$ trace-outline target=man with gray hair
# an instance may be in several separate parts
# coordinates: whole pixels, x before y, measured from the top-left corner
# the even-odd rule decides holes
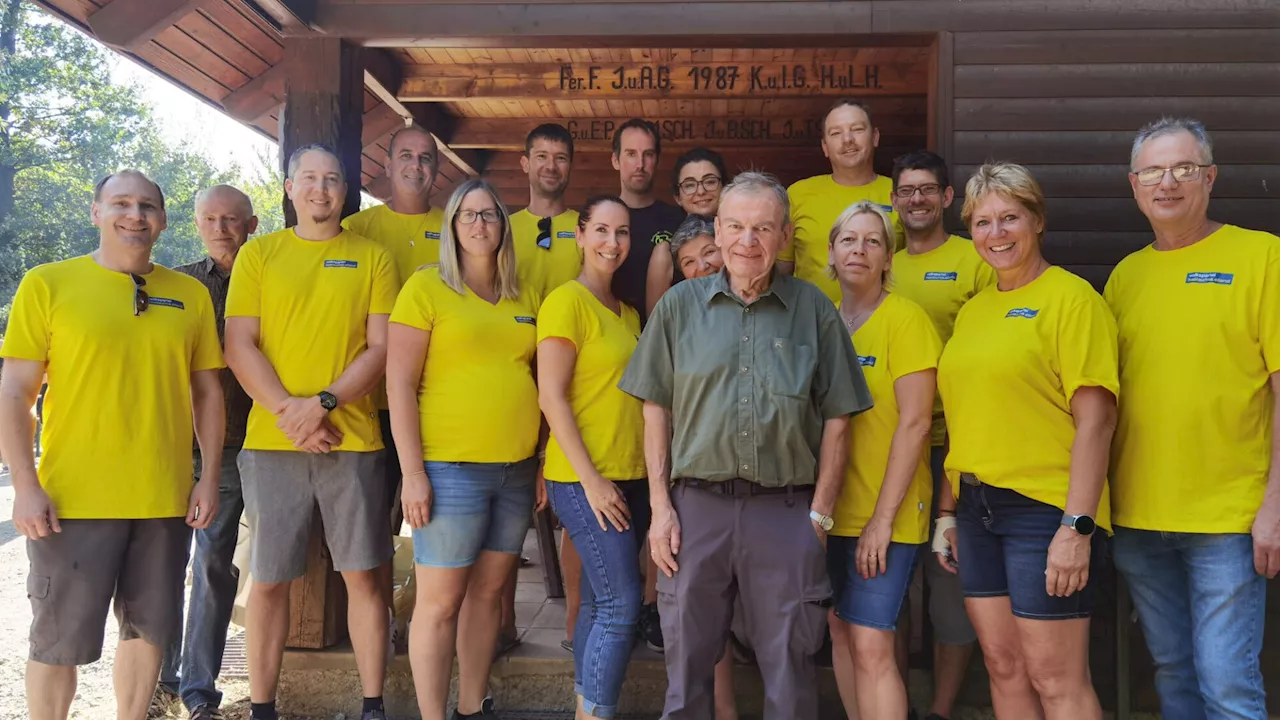
[[[244,441],[248,415],[252,402],[229,368],[219,372],[226,407],[226,426],[218,484],[220,498],[217,513],[208,528],[196,531],[191,591],[185,633],[167,649],[149,716],[162,717],[179,698],[190,713],[191,720],[221,720],[220,705],[222,695],[216,688],[238,583],[238,570],[232,565],[244,503],[236,458]],[[259,224],[249,197],[230,185],[218,185],[199,191],[195,200],[195,223],[207,255],[196,262],[173,268],[198,280],[211,295],[219,342],[225,339],[225,307],[232,269],[238,252]],[[198,445],[193,449],[196,481],[201,477],[201,457]]]
[[[1127,580],[1156,668],[1156,684],[1165,718],[1263,720],[1268,716],[1259,659],[1263,638],[1266,584],[1280,569],[1280,237],[1217,222],[1206,216],[1217,171],[1206,129],[1196,120],[1163,118],[1141,129],[1133,145],[1129,178],[1137,204],[1154,229],[1155,242],[1123,259],[1111,276],[1104,294],[1118,321],[1120,358],[1120,404],[1111,471],[1115,561]]]
[[[825,536],[844,476],[849,417],[870,407],[871,399],[850,340],[831,302],[815,286],[774,271],[774,262],[792,237],[787,192],[769,175],[747,172],[725,188],[715,223],[715,237],[724,261],[724,272],[676,284],[657,304],[619,387],[644,402],[646,452],[653,518],[648,540],[660,573],[658,584],[668,681],[664,720],[702,720],[713,717],[713,668],[725,650],[735,597],[741,597],[745,630],[765,681],[765,720],[814,720],[817,716],[817,692],[812,656],[822,645],[831,591],[825,565]]]
[[[348,625],[364,698],[361,720],[386,720],[382,694],[386,662],[387,612],[373,571],[392,554],[382,464],[384,446],[371,393],[384,375],[389,316],[398,288],[394,259],[384,247],[339,225],[347,188],[341,162],[328,147],[313,145],[300,148],[291,156],[285,190],[297,213],[298,225],[251,240],[241,250],[233,271],[227,303],[226,353],[230,367],[253,400],[243,450],[238,457],[245,507],[252,533],[250,566],[254,582],[248,598],[246,625],[252,720],[276,720],[276,691],[289,622],[289,584],[304,573],[313,513],[318,506],[333,567],[342,574],[348,597]]]

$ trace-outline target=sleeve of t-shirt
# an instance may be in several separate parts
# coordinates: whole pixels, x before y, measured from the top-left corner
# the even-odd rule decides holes
[[[777,257],[777,261],[784,262],[795,262],[795,249],[796,239],[794,236],[797,215],[796,210],[798,203],[798,199],[794,184],[788,190],[788,196],[792,212],[791,219],[793,236],[791,242],[786,245],[779,253]]]
[[[889,367],[890,377],[895,380],[912,373],[930,369],[936,369],[942,348],[942,344],[934,325],[925,311],[917,306],[907,306],[892,338],[889,355]]]
[[[586,338],[587,323],[585,308],[573,292],[557,290],[548,295],[537,314],[537,339],[539,343],[548,338],[560,338],[569,341],[580,351]]]
[[[396,303],[400,282],[397,269],[389,252],[379,246],[374,257],[374,272],[369,314],[374,315],[390,314]]]
[[[817,366],[813,386],[816,401],[824,420],[860,413],[871,408],[873,401],[850,337],[833,304],[827,302],[815,303],[818,326]]]
[[[437,318],[437,313],[429,282],[434,273],[418,272],[412,276],[399,293],[390,316],[390,321],[425,331],[431,331]]]
[[[217,333],[215,313],[210,295],[201,288],[202,292],[198,293],[197,298],[200,325],[196,342],[190,361],[191,372],[219,369],[226,366],[220,341]]]
[[[673,408],[674,384],[674,339],[678,334],[676,304],[682,296],[694,297],[685,293],[668,291],[658,302],[643,331],[618,387],[625,393],[668,409]]]
[[[28,272],[21,282],[14,298],[0,357],[43,362],[47,361],[51,335],[50,318],[50,290],[44,277],[38,272]]]
[[[1269,374],[1280,372],[1280,237],[1273,236],[1270,255],[1264,274],[1260,320],[1259,336],[1264,362]]]
[[[1058,363],[1061,383],[1068,404],[1080,387],[1103,387],[1118,398],[1118,329],[1112,313],[1100,295],[1088,288],[1085,296],[1065,307],[1059,320],[1057,341]]]
[[[239,252],[234,263],[228,291],[225,313],[227,317],[241,316],[246,317],[261,317],[261,296],[262,262],[259,243],[251,240]]]

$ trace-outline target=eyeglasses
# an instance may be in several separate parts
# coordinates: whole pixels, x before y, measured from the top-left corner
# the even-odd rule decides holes
[[[1171,172],[1175,182],[1189,182],[1199,179],[1201,168],[1212,167],[1208,165],[1200,165],[1192,163],[1185,163],[1169,167],[1152,167],[1143,169],[1134,173],[1140,185],[1145,186],[1155,186],[1162,182],[1166,173]]]
[[[894,195],[899,198],[906,200],[912,198],[917,191],[923,196],[927,197],[939,195],[942,189],[939,184],[934,183],[917,186],[902,186],[894,190]]]
[[[130,276],[135,285],[134,302],[134,315],[138,316],[148,308],[150,303],[149,295],[142,289],[146,282],[144,278],[136,274],[130,273]]]
[[[479,212],[471,210],[460,210],[457,215],[457,223],[464,225],[473,225],[479,218],[486,224],[497,224],[500,220],[500,214],[495,210],[486,210]]]
[[[552,238],[552,219],[549,217],[539,218],[537,226],[539,232],[536,241],[537,247],[547,250],[551,250]]]
[[[687,195],[694,195],[700,190],[707,192],[716,192],[722,187],[722,180],[719,176],[709,175],[699,180],[692,178],[688,178],[680,182],[678,186],[682,194]]]

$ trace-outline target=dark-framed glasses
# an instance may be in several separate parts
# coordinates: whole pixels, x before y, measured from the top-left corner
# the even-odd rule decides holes
[[[907,200],[913,197],[917,192],[926,197],[937,196],[943,190],[937,182],[918,186],[901,186],[894,190],[894,195],[901,199]]]
[[[693,195],[701,190],[710,193],[718,192],[722,186],[722,180],[719,176],[713,175],[707,175],[700,179],[688,178],[680,182],[678,186],[682,194],[687,195]]]
[[[1169,167],[1153,167],[1145,168],[1134,173],[1140,185],[1145,186],[1155,186],[1162,182],[1166,173],[1171,173],[1175,182],[1188,182],[1197,180],[1200,176],[1201,169],[1211,167],[1210,165],[1201,165],[1193,163],[1183,163]]]
[[[143,289],[146,283],[146,279],[139,275],[131,273],[129,274],[135,285],[134,300],[134,316],[139,316],[150,306],[150,299],[148,294]]]
[[[537,222],[538,234],[536,240],[537,247],[547,250],[551,250],[552,240],[552,218],[548,217],[543,217]]]
[[[486,224],[497,224],[500,220],[500,216],[497,210],[489,209],[483,211],[477,212],[473,210],[462,210],[457,213],[457,223],[464,225],[473,225],[478,219],[481,220]]]

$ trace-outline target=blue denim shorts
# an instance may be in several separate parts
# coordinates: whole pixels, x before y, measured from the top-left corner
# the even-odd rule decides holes
[[[1050,596],[1046,589],[1047,552],[1065,514],[1060,508],[1034,500],[1014,491],[984,484],[977,486],[962,484],[957,512],[960,577],[965,597],[979,598],[1009,596],[1014,616],[1042,620],[1086,618],[1092,613],[1096,588],[1105,569],[1107,540],[1105,531],[1099,529],[1092,535],[1089,577],[1085,588],[1067,597]]]
[[[470,567],[482,551],[516,554],[521,551],[531,522],[534,503],[537,463],[534,457],[515,463],[424,462],[424,467],[432,489],[429,524],[413,530],[414,562],[419,565],[442,568]]]
[[[880,630],[894,631],[912,578],[922,545],[890,542],[886,559],[887,572],[866,580],[858,573],[856,562],[858,537],[829,536],[827,540],[827,566],[834,597],[834,612],[838,618],[848,623]]]

